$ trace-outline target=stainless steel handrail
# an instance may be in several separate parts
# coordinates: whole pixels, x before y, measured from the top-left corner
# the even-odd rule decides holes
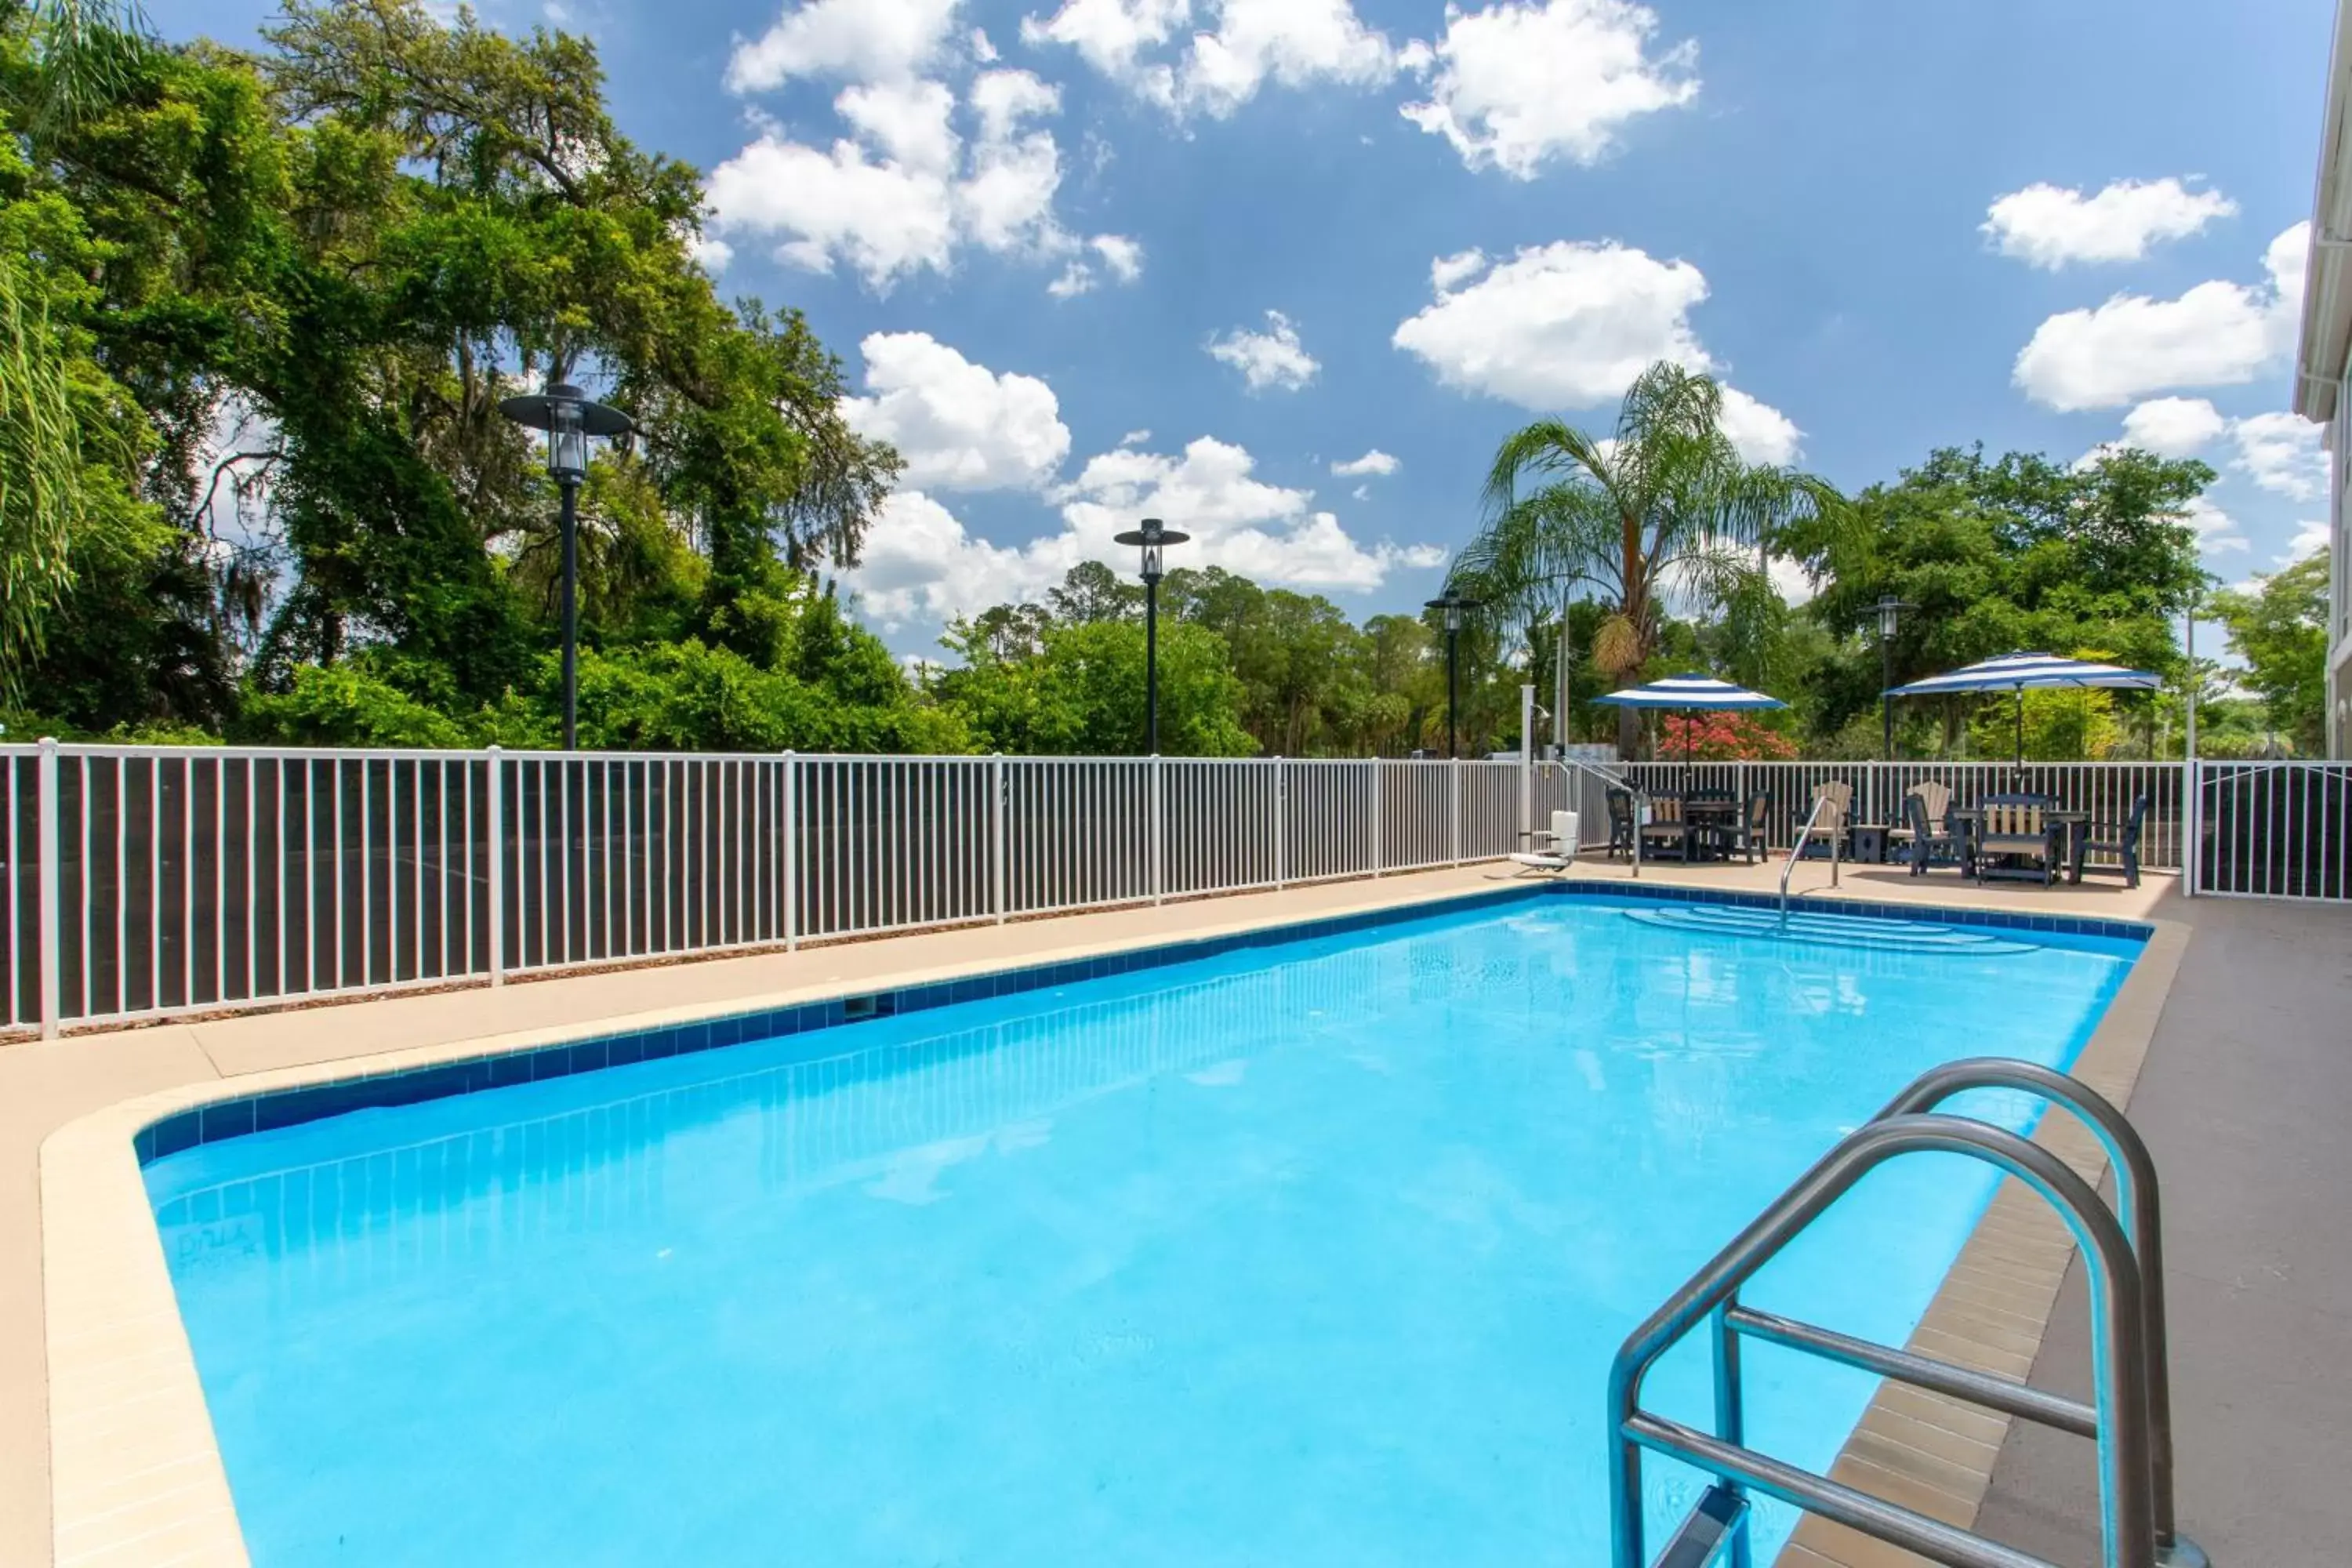
[[[2074,1078],[2042,1065],[2009,1058],[1976,1058],[1948,1063],[1920,1075],[1879,1113],[1883,1119],[1930,1111],[1958,1094],[1982,1089],[2011,1089],[2036,1094],[2074,1112],[2101,1140],[2117,1183],[2116,1212],[2137,1262],[2142,1287],[2154,1522],[2158,1560],[2168,1568],[2203,1568],[2208,1560],[2201,1549],[2178,1534],[2158,1185],[2155,1163],[2136,1129],[2116,1106]],[[2064,1422],[2014,1408],[2009,1412],[2079,1431]]]
[[[1823,808],[1834,805],[1834,802],[1826,795],[1816,797],[1812,807],[1791,848],[1780,882],[1779,898],[1780,921],[1785,925],[1788,913],[1790,880]],[[1829,840],[1832,853],[1832,888],[1839,886],[1840,844],[1837,837],[1833,832]]]
[[[1612,1365],[1610,1381],[1612,1568],[1646,1568],[1641,1495],[1641,1450],[1647,1447],[1711,1470],[1741,1495],[1757,1490],[1954,1568],[2051,1568],[2038,1559],[1752,1451],[1745,1446],[1738,1340],[1763,1318],[1738,1307],[1738,1292],[1749,1279],[1868,1172],[1896,1155],[1919,1152],[1953,1152],[1978,1159],[2023,1182],[2061,1214],[2087,1261],[2095,1340],[2095,1429],[2098,1444],[2104,1568],[2156,1568],[2143,1301],[2138,1264],[2118,1220],[2087,1183],[2051,1152],[2003,1129],[1965,1117],[1904,1113],[1872,1121],[1841,1142],[1627,1338]],[[1642,1385],[1654,1363],[1704,1319],[1711,1321],[1717,1432],[1710,1436],[1642,1411]],[[1749,1568],[1745,1517],[1731,1540],[1731,1568]]]

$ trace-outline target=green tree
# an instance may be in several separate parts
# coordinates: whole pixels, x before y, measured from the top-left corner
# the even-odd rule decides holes
[[[2226,626],[2231,647],[2247,663],[2242,683],[2263,700],[2270,725],[2287,738],[2299,755],[2326,755],[2327,618],[2331,555],[2324,549],[2273,574],[2255,579],[2251,590],[2226,590],[2212,595],[2207,613]]]
[[[958,718],[979,750],[1033,755],[1138,755],[1145,748],[1145,629],[1135,620],[1097,620],[1045,626],[1035,652],[1009,658],[984,658],[940,673],[934,685],[935,695]],[[1177,623],[1163,626],[1159,644],[1160,729],[1162,752],[1173,756],[1243,756],[1257,749],[1238,719],[1242,692],[1221,637],[1201,626]],[[950,645],[971,646],[968,634],[950,631]]]
[[[156,43],[100,0],[0,6],[0,337],[16,347],[5,462],[36,463],[0,524],[0,657],[14,675],[44,621],[51,634],[25,685],[62,728],[191,724],[263,739],[415,732],[412,703],[472,731],[488,721],[532,732],[553,637],[554,496],[530,437],[497,413],[502,396],[566,375],[634,414],[643,439],[598,457],[583,497],[583,644],[629,692],[637,731],[676,745],[765,742],[715,689],[790,696],[736,669],[813,685],[832,709],[897,717],[848,725],[865,735],[907,733],[920,702],[877,642],[814,603],[813,574],[852,563],[898,463],[840,420],[841,369],[795,311],[721,303],[690,251],[705,201],[694,169],[635,147],[612,122],[593,47],[561,31],[502,37],[464,9],[446,24],[413,0],[290,0],[257,52]],[[231,422],[252,433],[223,452],[214,437]]]
[[[1892,651],[1897,683],[2009,652],[2105,648],[2120,662],[2171,676],[2178,672],[2177,620],[2202,579],[2187,510],[2214,476],[2205,465],[2124,450],[2087,468],[2063,468],[2036,455],[2013,453],[1989,461],[1980,450],[1945,448],[1890,483],[1868,487],[1831,524],[1801,521],[1783,539],[1822,585],[1804,616],[1837,640],[1829,657],[1811,666],[1807,719],[1824,740],[1866,716],[1874,725],[1883,682],[1874,605],[1885,595],[1907,603]],[[1906,723],[1936,728],[1935,747],[1952,750],[1978,702],[1959,701],[1898,708]],[[2144,717],[2152,710],[2142,701],[2129,711]]]
[[[1659,647],[1666,595],[1675,592],[1706,607],[1731,602],[1761,573],[1758,561],[1769,543],[1799,520],[1836,510],[1835,491],[1813,476],[1743,460],[1722,428],[1722,391],[1712,379],[1663,361],[1642,374],[1627,390],[1612,436],[1601,437],[1554,418],[1537,421],[1507,437],[1493,460],[1486,489],[1487,521],[1454,562],[1448,584],[1486,602],[1496,614],[1516,626],[1529,625],[1578,588],[1597,593],[1611,608],[1590,649],[1591,662],[1614,681],[1643,668]],[[1629,710],[1620,714],[1619,742],[1630,754],[1637,737],[1636,716]]]

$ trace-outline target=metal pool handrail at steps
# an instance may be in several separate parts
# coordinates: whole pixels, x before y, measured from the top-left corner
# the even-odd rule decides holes
[[[1746,1447],[1738,1342],[1742,1336],[1811,1353],[1960,1400],[2094,1438],[2098,1445],[2103,1568],[2209,1568],[2205,1552],[2177,1531],[2158,1181],[2146,1144],[2119,1109],[2075,1079],[2032,1062],[1977,1058],[1930,1068],[1905,1089],[1874,1119],[1839,1143],[1628,1338],[1611,1370],[1612,1568],[1750,1568],[1748,1491],[1756,1490],[1953,1568],[2053,1568],[2044,1561]],[[1747,1308],[1737,1300],[1741,1286],[1872,1169],[1903,1152],[1966,1153],[2020,1179],[2061,1214],[2086,1260],[2095,1333],[2095,1402],[2086,1405],[1987,1373]],[[1985,1088],[2033,1093],[2075,1113],[2105,1145],[2118,1182],[2116,1211],[2055,1155],[2000,1127],[1933,1110],[1954,1096]],[[1711,1436],[1642,1410],[1640,1392],[1650,1366],[1705,1318],[1710,1321],[1717,1432]],[[1643,1544],[1640,1450],[1646,1447],[1718,1476],[1653,1564]]]

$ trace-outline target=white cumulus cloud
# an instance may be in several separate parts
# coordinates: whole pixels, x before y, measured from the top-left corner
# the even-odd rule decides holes
[[[1380,85],[1419,57],[1393,47],[1384,34],[1365,25],[1349,0],[1219,0],[1213,25],[1194,27],[1195,9],[1189,0],[1066,0],[1050,16],[1024,16],[1022,37],[1033,46],[1057,45],[1073,48],[1094,69],[1172,113],[1228,116],[1269,81],[1296,89],[1326,81],[1356,86]]]
[[[1056,298],[1069,298],[1092,291],[1105,269],[1117,283],[1131,283],[1140,277],[1143,268],[1143,248],[1139,242],[1127,237],[1108,234],[1091,237],[1083,247],[1086,254],[1073,256],[1059,277],[1048,288],[1048,293]]]
[[[2177,177],[2150,181],[2117,180],[2087,197],[2079,190],[2038,183],[2000,197],[1991,204],[1981,229],[2000,252],[2043,268],[2056,269],[2072,263],[2126,262],[2141,259],[2154,244],[2194,235],[2214,220],[2235,215],[2237,205],[2217,191],[2191,188]]]
[[[1238,328],[1211,341],[1206,349],[1212,357],[1241,372],[1247,388],[1253,392],[1269,389],[1295,391],[1306,386],[1319,371],[1319,363],[1305,350],[1294,324],[1278,310],[1266,311],[1267,329],[1262,331]]]
[[[1433,270],[1434,301],[1398,326],[1391,342],[1424,361],[1445,384],[1534,409],[1584,408],[1613,403],[1643,370],[1663,359],[1710,374],[1720,369],[1700,342],[1688,314],[1709,292],[1700,269],[1683,260],[1660,261],[1641,249],[1610,242],[1561,242],[1521,248],[1512,258],[1486,266],[1475,284],[1463,282],[1478,269],[1438,264]],[[1784,463],[1795,458],[1802,433],[1785,415],[1734,386],[1724,386],[1724,431],[1749,461]]]
[[[1347,477],[1371,476],[1390,476],[1398,471],[1402,466],[1398,458],[1373,447],[1356,459],[1332,462],[1329,471],[1335,476]]]
[[[1054,209],[1063,174],[1060,150],[1051,132],[1034,121],[1059,111],[1059,90],[1024,69],[990,69],[972,79],[964,104],[973,133],[969,140],[956,129],[956,96],[943,81],[896,75],[854,83],[838,93],[834,108],[849,132],[824,149],[796,142],[774,126],[711,172],[709,243],[728,248],[751,239],[765,240],[786,263],[822,273],[845,263],[879,291],[919,271],[950,272],[961,248],[1071,261],[1084,278],[1071,288],[1068,271],[1049,289],[1057,295],[1094,287],[1097,272],[1084,258],[1091,251],[1118,282],[1132,281],[1141,269],[1141,248],[1124,237],[1104,236],[1083,242],[1064,228]]]
[[[1057,472],[1070,447],[1070,430],[1059,420],[1057,398],[1044,380],[1013,373],[994,374],[924,332],[873,333],[861,342],[868,396],[843,398],[840,414],[858,434],[891,442],[907,462],[901,482],[915,489],[982,489],[1041,487]]]
[[[1489,259],[1480,248],[1473,247],[1455,254],[1434,258],[1430,268],[1433,293],[1444,295],[1486,269]]]
[[[2187,507],[2185,520],[2196,533],[2200,552],[2216,554],[2247,551],[2249,543],[2236,520],[2204,496],[2192,499]]]
[[[2273,412],[2236,420],[2229,430],[2238,451],[2232,465],[2262,489],[2299,500],[2311,500],[2326,494],[2329,462],[2321,444],[2323,427],[2290,412]]]
[[[1334,512],[1315,507],[1313,491],[1270,483],[1256,477],[1253,455],[1240,446],[1202,436],[1174,455],[1124,446],[1091,458],[1074,479],[1048,491],[1063,526],[1018,547],[999,545],[974,534],[943,502],[921,489],[902,489],[890,496],[867,535],[860,566],[846,575],[867,616],[890,633],[940,623],[1003,602],[1036,598],[1080,561],[1093,559],[1126,571],[1132,559],[1112,538],[1144,516],[1162,516],[1192,536],[1181,551],[1181,564],[1222,566],[1264,583],[1315,591],[1362,591],[1377,588],[1397,569],[1427,570],[1444,565],[1448,552],[1435,545],[1360,542],[1349,533]]]
[[[1722,388],[1721,429],[1746,462],[1786,466],[1796,458],[1801,443],[1801,431],[1786,415],[1738,388],[1727,384]]]
[[[922,490],[898,489],[887,498],[865,538],[858,567],[845,574],[866,616],[892,634],[917,626],[938,627],[956,616],[971,614],[996,604],[1035,598],[1084,557],[1073,534],[1053,534],[1021,547],[1003,547],[972,535],[948,508]]]
[[[1476,283],[1445,291],[1396,329],[1392,342],[1427,363],[1445,384],[1533,408],[1591,406],[1613,400],[1647,364],[1664,358],[1704,369],[1709,362],[1688,321],[1689,310],[1708,296],[1704,275],[1687,261],[1659,261],[1640,249],[1608,242],[1561,242],[1521,248],[1513,258],[1493,265]]]
[[[2063,411],[2117,406],[2163,390],[2244,384],[2290,358],[2301,305],[2309,225],[2305,221],[2280,233],[2265,252],[2266,283],[2249,285],[2217,279],[2198,284],[2173,300],[2119,293],[2095,308],[2076,309],[2046,318],[2016,357],[2012,380],[2033,400]]]
[[[2324,521],[2305,521],[2288,542],[2286,549],[2277,559],[2280,565],[2288,565],[2315,554],[2330,545],[2329,525]]]
[[[1444,563],[1446,552],[1433,546],[1363,545],[1346,531],[1334,513],[1314,508],[1312,491],[1270,484],[1255,477],[1255,458],[1242,447],[1202,436],[1174,457],[1126,447],[1090,458],[1076,479],[1056,492],[1066,526],[1080,539],[1105,539],[1144,515],[1165,517],[1194,536],[1185,550],[1188,563],[1220,565],[1264,583],[1314,589],[1371,589],[1397,567],[1425,568]]]
[[[724,81],[730,90],[740,93],[772,89],[794,77],[830,76],[853,79],[895,79],[911,75],[937,56],[950,30],[959,0],[811,0],[787,8],[758,40],[739,41],[730,55]]]
[[[2226,433],[2230,423],[2207,399],[2169,396],[2143,401],[2132,408],[2123,421],[2122,444],[2176,459],[2192,456]]]
[[[1433,48],[1436,72],[1427,100],[1406,104],[1400,112],[1425,132],[1444,136],[1472,169],[1491,165],[1514,177],[1529,180],[1555,158],[1590,165],[1611,152],[1621,126],[1642,115],[1688,103],[1698,92],[1696,44],[1687,41],[1654,54],[1651,46],[1660,22],[1655,12],[1633,0],[1549,0],[1524,4],[1506,1],[1472,12],[1449,3],[1444,31]]]

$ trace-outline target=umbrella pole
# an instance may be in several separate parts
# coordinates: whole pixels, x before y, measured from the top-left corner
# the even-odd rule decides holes
[[[2021,781],[2022,757],[2022,689],[2021,685],[2015,689],[2015,771]]]

